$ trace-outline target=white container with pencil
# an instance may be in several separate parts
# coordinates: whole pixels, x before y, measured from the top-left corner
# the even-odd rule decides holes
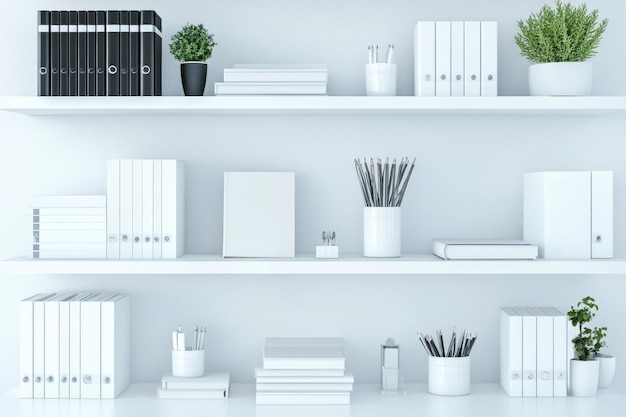
[[[379,158],[375,164],[374,159],[370,157],[370,165],[364,157],[363,164],[359,159],[355,159],[355,167],[363,195],[364,209],[364,257],[401,257],[401,205],[406,188],[415,164],[415,159],[409,168],[409,158],[402,158],[400,164],[397,166],[395,158],[391,164],[388,157],[385,163]]]
[[[180,327],[172,333],[172,375],[176,377],[199,377],[204,375],[205,365],[205,359],[204,340],[206,332],[206,327],[201,327],[195,326],[194,333],[193,345],[189,346],[185,341],[185,334]]]

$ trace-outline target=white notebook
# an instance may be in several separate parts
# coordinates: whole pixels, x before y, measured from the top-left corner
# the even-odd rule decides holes
[[[535,260],[538,254],[538,246],[532,244],[516,240],[463,240],[441,239],[435,239],[433,242],[433,254],[446,260]]]
[[[286,347],[266,346],[264,349],[263,366],[267,369],[345,369],[345,356],[341,347]]]

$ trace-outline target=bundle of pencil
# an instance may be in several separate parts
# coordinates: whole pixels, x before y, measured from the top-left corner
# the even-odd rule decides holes
[[[396,164],[396,159],[394,158],[391,164],[388,157],[384,163],[378,157],[376,164],[373,158],[370,158],[369,167],[365,157],[362,164],[360,159],[354,159],[355,167],[363,195],[363,200],[366,207],[400,207],[406,190],[407,185],[415,165],[416,157],[409,168],[409,158],[402,158],[399,165]]]
[[[456,335],[456,330],[454,330],[447,350],[445,349],[442,332],[438,330],[435,337],[428,335],[423,336],[419,331],[418,336],[421,343],[429,356],[440,357],[462,357],[469,356],[475,342],[477,338],[477,334],[471,334],[464,329],[458,341]]]

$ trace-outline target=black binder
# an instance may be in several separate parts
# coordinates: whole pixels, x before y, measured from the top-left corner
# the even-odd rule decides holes
[[[143,96],[150,96],[161,95],[161,61],[161,20],[155,11],[147,11],[145,10],[141,12],[141,91]]]
[[[59,35],[60,15],[58,11],[51,11],[50,14],[50,95],[55,96],[60,96],[60,81],[59,54],[60,40]]]
[[[121,96],[130,96],[129,77],[129,38],[130,32],[129,11],[120,11],[119,54],[119,84],[120,86],[119,91]]]
[[[78,11],[69,11],[69,26],[68,30],[69,34],[68,39],[68,53],[69,91],[69,96],[78,96],[78,51],[77,47],[78,29]]]
[[[60,88],[60,96],[69,96],[69,11],[60,11],[60,19],[59,34],[60,44],[59,48]]]
[[[77,68],[78,72],[77,83],[77,91],[79,96],[84,96],[88,95],[87,84],[87,11],[78,11],[77,52]]]
[[[140,63],[141,59],[140,42],[140,11],[130,11],[129,14],[130,27],[129,44],[129,95],[134,96],[140,96]]]
[[[107,96],[119,96],[120,94],[120,39],[120,11],[107,11],[107,22],[106,31],[107,41],[106,45],[107,53]]]
[[[106,85],[107,74],[106,67],[107,54],[106,51],[106,11],[96,11],[96,96],[105,96],[107,92]]]
[[[50,11],[38,11],[38,55],[39,59],[38,80],[38,96],[50,96],[50,91],[49,69],[50,61]]]
[[[86,50],[87,54],[87,96],[95,96],[97,92],[96,86],[97,82],[96,77],[96,64],[97,66],[96,58],[97,54],[96,31],[96,11],[87,11],[87,18],[88,23],[87,30],[87,46]]]

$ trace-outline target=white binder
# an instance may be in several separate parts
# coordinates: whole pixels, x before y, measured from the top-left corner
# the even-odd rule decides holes
[[[415,82],[415,96],[435,96],[435,21],[421,21],[416,24],[414,34],[414,60]]]
[[[128,159],[120,160],[120,259],[133,259],[133,194],[133,161]]]
[[[133,160],[133,201],[132,205],[133,213],[133,244],[132,242],[133,250],[133,259],[141,259],[143,256],[142,233],[143,227],[143,178],[143,164],[142,160]]]
[[[464,80],[465,96],[471,96],[476,97],[481,95],[481,42],[480,38],[481,32],[481,22],[477,21],[466,21],[464,24],[464,69],[465,73]]]
[[[128,387],[130,379],[130,346],[129,342],[130,336],[130,303],[128,294],[118,294],[101,302],[101,398],[111,399],[116,397]]]
[[[71,295],[63,293],[45,300],[44,305],[45,313],[44,324],[44,356],[45,398],[59,398],[59,367],[60,345],[60,324],[59,307],[60,301],[67,299]]]
[[[81,374],[80,386],[81,398],[86,399],[100,398],[101,354],[101,302],[112,296],[112,294],[104,294],[100,293],[80,302],[81,306],[81,325],[80,329],[81,343],[81,358],[80,362]]]
[[[80,366],[81,356],[81,342],[80,338],[81,316],[81,302],[94,294],[80,293],[70,300],[69,306],[70,310],[69,322],[70,351],[69,388],[69,394],[70,398],[75,399],[81,398],[80,392],[81,378]]]
[[[451,96],[464,96],[464,22],[460,21],[451,22],[451,40],[450,44],[451,66]]]
[[[184,237],[185,193],[185,178],[184,165],[183,161],[171,160],[162,160],[162,259],[173,259],[181,256],[184,252]]]
[[[537,397],[554,397],[554,383],[553,379],[554,363],[554,332],[553,319],[552,315],[547,313],[543,308],[530,308],[531,312],[536,316],[536,323],[537,369]]]
[[[554,397],[566,397],[568,393],[567,386],[568,379],[567,374],[568,359],[567,355],[569,344],[568,333],[568,316],[557,309],[550,307],[545,310],[552,315],[553,321],[553,387]]]
[[[481,24],[481,48],[480,52],[481,58],[481,96],[498,96],[498,34],[496,21],[483,21]]]
[[[162,259],[162,183],[162,160],[154,160],[154,181],[153,208],[154,206],[153,215],[153,259]]]
[[[523,354],[522,350],[523,346],[523,330],[522,317],[514,308],[502,308],[500,315],[500,325],[501,329],[500,340],[500,382],[503,389],[509,396],[516,397],[521,397],[523,392],[522,387]]]
[[[613,171],[591,171],[591,203],[592,207],[591,214],[591,258],[613,258]]]
[[[63,399],[70,398],[70,302],[77,294],[70,294],[59,301],[59,398]]]
[[[38,294],[21,301],[20,306],[20,394],[20,398],[33,398],[34,381],[34,373],[33,369],[34,363],[34,305],[35,301],[40,302],[54,294]]]
[[[522,307],[516,307],[515,310],[522,315],[523,340],[522,353],[523,356],[522,361],[523,368],[522,383],[522,391],[523,397],[537,397],[536,367],[537,365],[537,323],[536,316],[526,309]]]
[[[45,345],[45,299],[49,299],[57,294],[50,294],[49,297],[37,300],[33,302],[33,398],[45,398],[45,356],[46,352]]]
[[[106,197],[107,211],[107,258],[112,259],[119,259],[120,255],[120,245],[119,241],[120,223],[120,160],[107,160],[107,193]]]
[[[154,165],[153,160],[142,160],[143,166],[142,182],[143,180],[142,193],[142,209],[143,213],[142,218],[142,248],[143,253],[142,258],[147,259],[153,259],[153,197],[154,193],[153,188],[154,176],[153,167]]]
[[[435,24],[435,72],[436,76],[435,89],[435,96],[451,96],[451,78],[450,74],[451,66],[451,22],[447,21],[437,21]]]

